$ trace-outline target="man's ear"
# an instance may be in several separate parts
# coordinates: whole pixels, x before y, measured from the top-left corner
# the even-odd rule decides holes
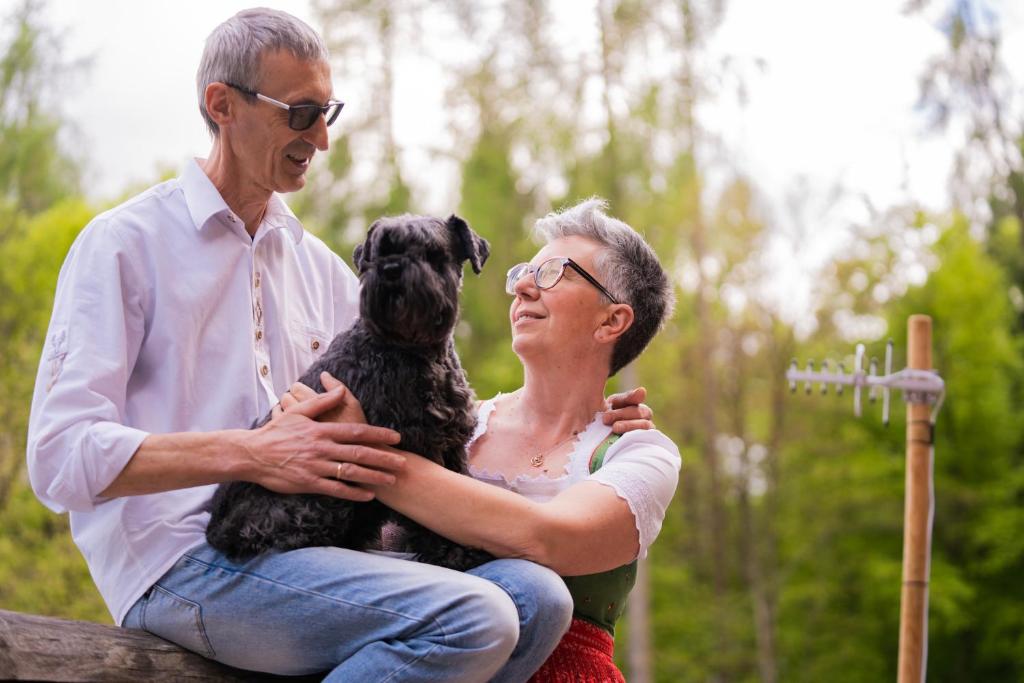
[[[230,88],[226,84],[218,82],[209,83],[204,92],[204,105],[209,116],[219,127],[231,121],[233,113],[232,108],[233,104],[230,97],[229,92]]]
[[[594,334],[597,341],[603,343],[612,343],[622,336],[632,325],[634,320],[633,308],[627,304],[612,304],[606,311],[605,316]]]
[[[375,221],[368,230],[367,235],[363,243],[356,245],[353,252],[353,260],[357,274],[362,274],[366,267],[372,260],[372,247],[371,243],[373,234],[378,225],[379,221]]]
[[[456,236],[456,247],[459,251],[456,256],[463,261],[468,259],[475,273],[479,274],[489,255],[489,244],[487,240],[475,233],[462,218],[453,214],[447,219],[446,223]]]

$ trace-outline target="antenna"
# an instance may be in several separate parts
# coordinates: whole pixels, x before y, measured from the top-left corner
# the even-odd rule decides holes
[[[859,418],[862,414],[862,392],[866,387],[868,402],[875,403],[880,395],[882,399],[882,422],[888,427],[890,415],[890,394],[893,389],[901,391],[907,403],[924,403],[932,406],[931,417],[932,425],[944,398],[945,390],[944,380],[934,371],[906,368],[895,373],[892,372],[893,342],[890,338],[886,344],[884,360],[884,374],[878,375],[878,358],[871,356],[866,372],[863,365],[866,354],[865,344],[858,343],[855,348],[853,372],[848,374],[843,363],[838,363],[836,372],[832,372],[828,359],[822,362],[820,371],[815,371],[815,362],[808,359],[804,371],[799,369],[797,359],[793,359],[786,374],[790,390],[795,393],[798,383],[803,382],[805,395],[811,395],[813,383],[819,383],[821,396],[827,394],[829,385],[833,385],[837,396],[842,396],[844,386],[853,386],[853,405],[854,415]]]

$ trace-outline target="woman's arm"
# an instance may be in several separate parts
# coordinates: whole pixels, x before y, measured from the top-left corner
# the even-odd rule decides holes
[[[612,476],[612,471],[624,468],[609,451],[602,477],[607,483],[590,480],[577,483],[546,503],[538,503],[516,493],[458,474],[419,456],[406,457],[403,471],[396,473],[396,482],[386,487],[365,486],[386,505],[440,534],[461,544],[484,549],[498,557],[528,559],[547,566],[565,577],[609,570],[636,559],[642,542],[649,544],[657,534],[661,521],[646,519],[640,524],[634,516],[631,505],[620,495],[624,483],[634,491],[626,497],[635,502],[637,478],[645,480],[642,488],[660,489],[654,498],[665,498],[658,506],[662,514],[675,487],[679,453],[673,451],[674,463],[652,463],[649,456],[638,459],[653,467],[638,471],[635,463],[626,466],[632,477]],[[297,384],[280,402],[287,412],[317,395],[307,387]],[[326,373],[320,377],[325,387],[336,388],[341,383]],[[638,527],[645,529],[646,539],[638,532]],[[651,476],[658,482],[646,481]]]
[[[434,531],[463,545],[481,548],[498,557],[527,559],[549,567],[564,576],[594,573],[618,567],[636,558],[639,550],[639,537],[634,517],[627,503],[609,486],[591,481],[578,482],[548,502],[538,503],[518,494],[450,471],[424,458],[415,456],[406,458],[406,465],[393,485],[377,488],[369,487],[383,503]]]

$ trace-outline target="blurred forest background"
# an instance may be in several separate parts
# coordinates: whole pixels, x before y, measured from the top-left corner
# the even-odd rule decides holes
[[[882,427],[876,407],[855,420],[849,398],[790,396],[783,374],[791,357],[848,360],[858,340],[880,356],[887,336],[895,340],[894,368],[905,366],[906,317],[923,312],[934,318],[935,361],[949,392],[938,422],[935,471],[936,507],[931,571],[928,672],[932,681],[1024,681],[1024,457],[1022,453],[1024,305],[1024,120],[1006,104],[1019,89],[1002,66],[999,24],[979,0],[942,0],[942,28],[949,47],[920,74],[920,115],[930,127],[963,129],[945,212],[927,211],[914,203],[870,208],[870,220],[849,225],[850,244],[810,277],[813,294],[802,329],[765,295],[781,273],[765,256],[772,243],[800,239],[775,218],[782,209],[799,218],[806,206],[770,207],[753,179],[703,151],[715,146],[695,112],[729,82],[731,64],[707,64],[702,52],[722,19],[726,0],[598,0],[593,9],[600,44],[590,59],[567,58],[548,28],[549,1],[499,1],[500,31],[467,0],[428,4],[395,0],[325,0],[315,5],[340,80],[360,80],[377,96],[365,117],[343,119],[344,132],[312,172],[308,189],[289,199],[301,219],[347,259],[362,228],[377,215],[416,209],[414,185],[399,162],[402,151],[393,134],[391,90],[398,46],[424,40],[417,26],[443,15],[475,49],[450,65],[458,83],[447,95],[453,114],[435,154],[460,168],[460,213],[492,242],[494,257],[481,278],[467,280],[458,348],[480,396],[519,385],[519,365],[509,348],[503,273],[536,250],[526,233],[534,218],[592,193],[608,198],[615,214],[643,231],[676,277],[678,312],[647,353],[609,389],[646,384],[659,426],[679,443],[684,461],[680,486],[620,635],[617,655],[630,681],[879,681],[895,677],[903,519],[903,406],[896,395],[891,427]],[[76,234],[102,207],[84,199],[82,165],[57,142],[63,128],[57,83],[69,73],[88,81],[88,68],[65,62],[58,35],[42,22],[38,3],[26,2],[0,25],[0,608],[110,622],[69,534],[66,517],[52,515],[34,500],[25,475],[24,442],[31,392],[60,263]],[[929,2],[915,0],[903,11],[918,16]],[[590,98],[599,112],[575,104]],[[653,54],[663,68],[647,69]]]

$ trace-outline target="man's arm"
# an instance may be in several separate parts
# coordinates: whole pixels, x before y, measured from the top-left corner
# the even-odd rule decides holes
[[[116,228],[101,219],[85,229],[73,246],[61,270],[51,320],[36,382],[29,427],[27,455],[30,480],[39,499],[53,511],[89,511],[108,497],[145,494],[242,478],[279,491],[321,493],[365,500],[367,493],[326,478],[343,474],[348,481],[390,481],[374,470],[393,469],[400,459],[367,452],[366,443],[397,443],[397,435],[362,426],[356,431],[342,425],[320,425],[310,418],[318,409],[260,429],[199,433],[154,434],[127,426],[127,391],[146,333],[146,318],[152,292],[143,268],[146,259],[119,235]]]
[[[347,424],[313,421],[319,416],[341,408],[349,396],[342,386],[315,397],[258,429],[148,435],[131,459],[110,485],[99,494],[101,498],[138,495],[234,480],[249,481],[281,493],[315,493],[358,501],[372,500],[372,492],[351,484],[389,485],[395,481],[393,473],[403,466],[405,458],[399,454],[370,447],[371,444],[394,445],[401,439],[395,431],[362,424]],[[344,482],[334,479],[340,473]]]

